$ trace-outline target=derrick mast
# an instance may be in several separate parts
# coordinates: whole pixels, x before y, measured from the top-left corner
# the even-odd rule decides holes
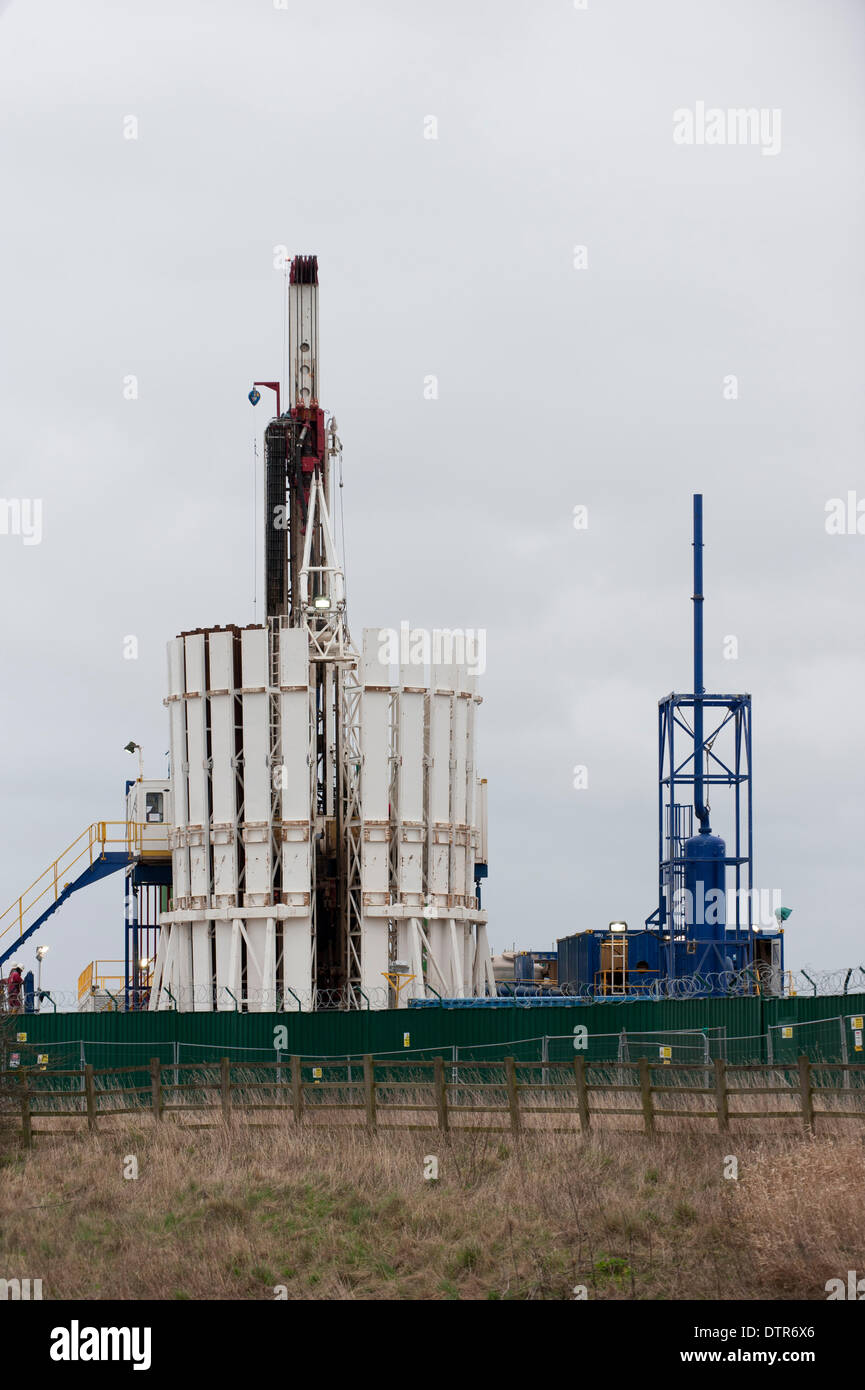
[[[310,722],[313,737],[310,821],[312,837],[314,981],[318,992],[343,991],[347,985],[345,803],[344,753],[341,729],[347,674],[358,662],[347,631],[344,576],[337,556],[331,517],[331,463],[341,451],[333,418],[328,428],[319,399],[319,322],[317,257],[297,255],[291,262],[288,290],[288,351],[287,410],[269,423],[265,434],[264,545],[267,617],[276,664],[282,634],[288,629],[305,631],[309,642]]]

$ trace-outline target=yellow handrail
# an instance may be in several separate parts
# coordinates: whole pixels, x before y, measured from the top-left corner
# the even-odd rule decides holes
[[[97,961],[91,962],[79,976],[78,983],[78,995],[79,1001],[94,991],[105,990],[108,983],[114,983],[117,991],[125,985],[125,974],[109,974],[104,972],[104,967],[117,965],[122,967],[125,962],[118,960]]]
[[[103,821],[88,826],[0,916],[0,940],[17,926],[19,936],[25,931],[24,918],[49,894],[53,893],[54,902],[59,898],[68,881],[70,870],[87,856],[90,865],[103,856],[108,845],[124,846],[129,859],[141,846],[143,824],[124,821],[113,822]],[[78,872],[84,868],[83,863]]]

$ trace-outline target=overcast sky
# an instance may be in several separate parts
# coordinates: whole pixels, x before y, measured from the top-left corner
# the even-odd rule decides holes
[[[252,380],[281,374],[283,295],[274,247],[320,256],[323,405],[336,413],[345,449],[345,524],[351,626],[483,627],[488,647],[478,728],[480,771],[489,778],[491,943],[548,949],[556,937],[621,918],[639,924],[656,906],[657,699],[690,686],[691,492],[705,494],[707,687],[754,696],[756,882],[795,909],[786,933],[790,966],[864,965],[863,602],[865,535],[827,535],[826,501],[853,492],[865,503],[863,412],[865,8],[856,0],[541,0],[325,0],[276,8],[271,0],[16,0],[0,8],[2,171],[2,497],[42,500],[42,542],[0,534],[3,908],[92,820],[122,816],[130,738],[143,744],[149,776],[166,770],[165,641],[185,628],[253,620],[253,439],[267,419],[245,399]],[[122,883],[118,876],[78,896],[47,927],[46,983],[67,990],[90,959],[122,956]],[[771,142],[676,144],[675,111],[776,111]],[[573,789],[574,765],[588,767],[589,787]],[[574,506],[588,506],[588,529],[574,530]],[[738,638],[738,660],[724,660],[723,638]],[[139,639],[138,660],[123,659],[127,635]],[[123,398],[127,377],[137,377],[138,400]]]

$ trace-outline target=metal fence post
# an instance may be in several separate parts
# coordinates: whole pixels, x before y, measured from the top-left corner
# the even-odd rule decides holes
[[[95,1131],[97,1126],[97,1116],[94,1071],[92,1064],[85,1064],[85,1082],[86,1104],[89,1131]]]
[[[841,1038],[841,1059],[846,1068],[849,1058],[847,1036],[845,1028],[845,1019],[841,1016],[839,1023]],[[843,1088],[849,1089],[850,1085],[850,1075],[849,1071],[845,1069],[842,1084]]]
[[[516,1135],[520,1133],[521,1127],[521,1118],[519,1110],[519,1100],[515,1066],[515,1059],[507,1056],[504,1060],[506,1076],[506,1082],[512,1132]]]
[[[434,1061],[434,1081],[438,1126],[440,1130],[447,1132],[449,1128],[447,1093],[444,1076],[444,1060],[438,1056]]]
[[[290,1057],[292,1104],[294,1119],[297,1124],[301,1123],[304,1109],[301,1067],[301,1060],[299,1056]]]
[[[623,1027],[620,1031],[618,1045],[619,1061],[625,1063],[630,1062],[629,1041],[626,1028]],[[623,1067],[617,1072],[617,1084],[621,1085],[625,1085],[629,1084],[630,1076],[630,1069]]]
[[[363,1058],[364,1084],[367,1126],[373,1131],[376,1127],[376,1102],[374,1068],[374,1063],[372,1055],[366,1053]]]
[[[802,1113],[804,1127],[807,1133],[814,1133],[813,1093],[810,1062],[806,1055],[801,1055],[798,1062]]]
[[[722,1058],[716,1058],[714,1062],[716,1104],[718,1119],[718,1128],[721,1133],[729,1130],[729,1112],[726,1073],[726,1061]]]
[[[545,1034],[542,1039],[541,1059],[542,1063],[547,1064],[549,1060],[549,1055],[548,1038]],[[546,1088],[549,1084],[549,1069],[545,1064],[542,1068],[541,1075],[542,1086]]]
[[[773,1065],[774,1061],[773,1053],[772,1034],[772,1026],[771,1024],[767,1026],[766,1039],[766,1043],[767,1061],[769,1065]]]
[[[651,1088],[651,1076],[649,1062],[647,1058],[639,1058],[639,1067],[640,1087],[645,1128],[646,1134],[652,1134],[654,1130],[654,1121],[653,1100]]]
[[[150,1063],[152,1107],[154,1120],[159,1122],[162,1117],[163,1106],[161,1072],[161,1064],[159,1058],[151,1058]]]

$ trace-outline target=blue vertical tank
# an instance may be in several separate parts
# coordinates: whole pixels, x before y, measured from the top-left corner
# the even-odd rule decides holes
[[[684,842],[684,885],[686,892],[686,925],[688,938],[703,940],[725,940],[725,927],[726,845],[722,838],[704,829]]]

